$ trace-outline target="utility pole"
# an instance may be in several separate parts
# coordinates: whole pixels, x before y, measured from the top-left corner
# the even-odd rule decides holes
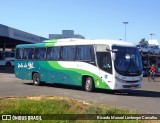
[[[152,41],[152,36],[156,34],[152,34],[151,32],[150,36],[151,34],[151,39]]]
[[[125,42],[126,40],[126,24],[128,24],[128,22],[123,22],[124,25],[125,23]]]

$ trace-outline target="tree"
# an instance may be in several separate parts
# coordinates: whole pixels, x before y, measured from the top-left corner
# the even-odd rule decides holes
[[[148,46],[148,41],[145,41],[145,38],[142,38],[139,43],[139,45],[144,45]]]

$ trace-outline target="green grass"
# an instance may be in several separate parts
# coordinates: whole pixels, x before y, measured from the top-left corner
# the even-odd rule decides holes
[[[126,123],[131,122],[136,123],[143,122],[145,121],[127,120],[82,120],[84,119],[78,120],[69,120],[64,118],[67,117],[73,117],[76,115],[60,115],[63,114],[96,114],[95,116],[99,114],[99,115],[104,114],[104,115],[107,114],[135,114],[135,112],[118,108],[105,105],[98,104],[88,103],[81,101],[73,99],[66,98],[60,97],[31,97],[29,98],[1,98],[0,101],[0,114],[14,114],[23,115],[27,114],[38,115],[38,114],[44,116],[41,114],[49,114],[47,115],[43,115],[45,116],[57,117],[58,117],[65,120],[53,120],[54,122],[61,123],[76,122],[81,123],[85,122],[90,123],[109,123],[113,122],[118,123],[122,123],[120,122]],[[43,120],[41,121],[35,121],[38,122],[52,122],[49,120]],[[57,115],[48,115],[50,114],[59,114]],[[22,121],[23,123],[29,121]],[[12,122],[17,122],[15,121],[9,121]],[[7,121],[3,121],[1,122],[5,122]],[[91,116],[93,115],[88,115]]]

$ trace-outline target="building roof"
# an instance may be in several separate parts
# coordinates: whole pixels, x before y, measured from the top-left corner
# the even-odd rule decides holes
[[[48,38],[46,38],[32,34],[27,32],[12,28],[4,25],[0,24],[0,36],[2,36],[14,39],[23,41],[31,43],[37,43],[42,41],[46,39]]]

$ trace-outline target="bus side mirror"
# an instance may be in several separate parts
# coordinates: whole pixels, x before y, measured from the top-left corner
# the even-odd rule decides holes
[[[112,60],[115,60],[116,58],[116,53],[114,51],[112,54]]]

